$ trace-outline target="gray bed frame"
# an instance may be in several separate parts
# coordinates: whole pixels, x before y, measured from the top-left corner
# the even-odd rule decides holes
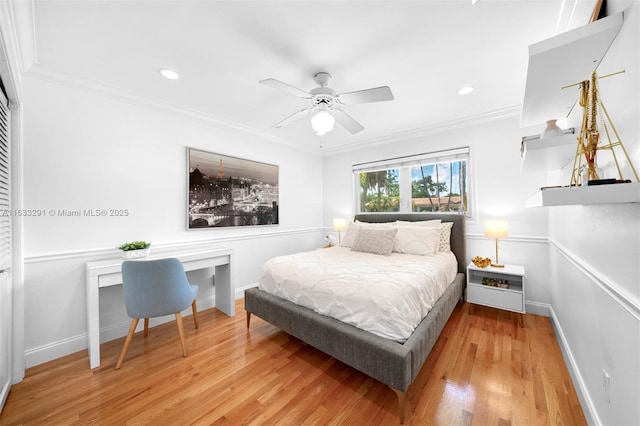
[[[378,213],[356,215],[355,220],[366,222],[420,221],[425,220],[440,219],[444,222],[453,222],[451,237],[451,247],[458,260],[458,273],[454,281],[428,314],[417,327],[404,344],[398,343],[344,323],[255,288],[245,290],[245,302],[247,329],[249,328],[251,314],[254,314],[295,337],[373,378],[389,386],[396,394],[398,399],[400,423],[404,423],[406,392],[417,376],[455,307],[464,298],[466,262],[465,215],[447,214],[416,214]]]

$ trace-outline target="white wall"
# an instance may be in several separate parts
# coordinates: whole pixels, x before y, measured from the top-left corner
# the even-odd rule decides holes
[[[351,151],[328,153],[323,160],[232,129],[162,111],[144,108],[27,77],[24,81],[24,208],[130,208],[130,218],[31,218],[25,221],[25,337],[28,365],[33,365],[86,347],[84,262],[112,253],[114,245],[133,238],[148,239],[159,245],[207,243],[235,247],[237,287],[253,284],[262,261],[270,255],[317,247],[322,226],[330,227],[333,217],[351,217],[354,211],[351,164],[462,146],[471,146],[475,217],[467,223],[468,257],[493,255],[493,241],[482,237],[482,226],[485,219],[504,217],[510,222],[509,238],[501,242],[500,260],[527,266],[527,311],[551,315],[590,424],[640,424],[640,261],[640,204],[523,209],[524,200],[547,181],[543,173],[524,175],[519,172],[519,144],[521,136],[532,133],[519,128],[518,112],[495,114],[394,137]],[[185,231],[184,218],[186,145],[280,165],[281,200],[281,223],[278,227],[206,231]],[[626,73],[600,82],[605,102],[637,169],[640,165],[639,3],[632,1],[608,1],[609,14],[625,9],[625,24],[601,67],[601,74],[626,69]],[[103,297],[103,339],[124,334],[121,296],[115,289]],[[611,374],[611,403],[605,401],[601,391],[601,369]]]
[[[551,243],[552,275],[551,301],[568,353],[574,364],[576,385],[583,388],[584,404],[593,415],[593,423],[612,424],[640,424],[640,292],[640,203],[606,205],[553,207],[549,209],[549,239]],[[624,74],[600,80],[600,92],[604,103],[636,169],[640,174],[640,58],[640,4],[636,1],[608,1],[607,7],[608,14],[624,11],[624,25],[598,70],[600,76],[625,69]],[[611,378],[609,403],[602,392],[602,369],[607,371]],[[603,161],[598,164],[605,169],[606,177],[617,177],[617,173],[608,162]],[[633,178],[627,166],[624,178]]]
[[[640,424],[640,254],[640,203],[524,209],[524,200],[547,184],[568,184],[567,176],[541,173],[522,174],[519,170],[519,141],[522,136],[535,133],[543,129],[520,129],[518,114],[498,118],[500,113],[386,138],[376,144],[326,156],[324,164],[324,224],[329,226],[332,217],[350,217],[355,210],[351,166],[359,163],[470,145],[475,216],[467,224],[467,260],[476,255],[493,257],[494,242],[482,237],[483,220],[499,217],[509,220],[509,239],[500,242],[500,261],[521,264],[526,266],[526,311],[550,316],[589,424]],[[608,14],[625,11],[625,24],[599,69],[601,75],[625,69],[625,74],[599,81],[602,97],[636,169],[640,172],[640,134],[639,3],[631,1],[608,2]],[[602,369],[611,376],[611,401],[607,402],[602,393]],[[604,152],[599,165],[612,174],[611,157]],[[624,178],[631,178],[629,166],[623,165]]]
[[[468,237],[467,256],[466,262],[476,255],[495,258],[495,241],[484,237],[484,220],[500,218],[509,221],[509,238],[500,242],[500,262],[526,265],[527,280],[526,297],[528,311],[548,314],[549,295],[547,261],[547,215],[544,210],[524,209],[524,201],[540,187],[540,179],[544,179],[544,174],[520,174],[520,141],[522,135],[519,126],[519,111],[515,110],[502,113],[489,114],[485,117],[453,123],[440,129],[422,130],[396,138],[392,137],[378,144],[355,150],[335,153],[324,158],[324,225],[329,226],[333,217],[352,217],[356,209],[351,165],[359,163],[466,146],[470,147],[471,160],[469,170],[474,217],[467,221],[466,229]]]
[[[247,132],[160,108],[151,108],[27,76],[23,81],[24,101],[24,209],[45,209],[46,216],[24,218],[25,289],[25,343],[27,367],[86,348],[86,321],[85,262],[121,254],[114,248],[121,243],[139,239],[152,241],[152,248],[188,247],[202,244],[235,248],[236,290],[256,283],[262,262],[273,255],[315,248],[322,245],[322,201],[319,196],[322,186],[322,160],[320,156],[286,146]],[[279,225],[188,231],[186,227],[187,173],[187,146],[252,160],[279,165]],[[127,318],[120,290],[101,291],[101,336],[103,341],[126,334]],[[64,217],[57,213],[62,210],[129,209],[128,217]],[[210,285],[202,284],[199,303],[202,309],[212,305],[213,292]]]
[[[29,256],[94,248],[114,247],[120,242],[134,238],[150,240],[155,243],[173,242],[257,232],[255,228],[230,228],[211,231],[186,231],[187,146],[248,159],[279,165],[280,181],[280,230],[317,226],[321,216],[321,204],[316,195],[322,185],[317,177],[322,164],[319,157],[266,141],[260,141],[257,136],[169,112],[155,111],[28,77],[24,82],[25,105],[24,183],[25,189],[24,208],[53,210],[100,209],[129,209],[129,217],[69,217],[51,216],[28,218],[25,222],[25,255]],[[300,215],[303,204],[311,207]]]

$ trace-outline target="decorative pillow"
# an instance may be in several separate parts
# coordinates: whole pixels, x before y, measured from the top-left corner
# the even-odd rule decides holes
[[[355,240],[358,230],[362,228],[373,228],[377,229],[386,228],[390,228],[392,225],[389,223],[372,223],[366,222],[356,221],[354,222],[350,222],[347,227],[346,234],[342,237],[342,241],[340,245],[346,247],[352,247],[353,243]]]
[[[375,228],[389,228],[393,226],[393,222],[378,222],[380,223],[372,222],[367,222],[355,221],[355,223],[362,227]]]
[[[354,251],[364,252],[382,255],[391,255],[394,246],[395,238],[398,228],[394,228],[360,227],[357,232],[355,239],[350,249]]]
[[[393,250],[394,252],[417,255],[433,255],[438,252],[441,232],[440,228],[426,227],[418,227],[398,226]]]
[[[451,252],[451,242],[450,244],[451,230],[454,222],[443,222],[440,229],[440,233],[439,252]]]
[[[346,247],[350,247],[352,246],[359,228],[359,223],[350,222],[347,226],[346,233],[342,236],[340,246]]]

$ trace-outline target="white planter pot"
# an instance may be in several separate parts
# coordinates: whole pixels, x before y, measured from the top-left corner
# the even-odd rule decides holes
[[[133,250],[123,251],[123,257],[126,259],[137,259],[144,258],[148,256],[150,252],[150,248],[145,248],[147,249],[143,249]]]

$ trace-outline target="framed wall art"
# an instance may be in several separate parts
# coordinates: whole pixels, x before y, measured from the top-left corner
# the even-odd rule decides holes
[[[187,209],[188,229],[202,229],[238,226],[278,225],[278,189],[279,167],[275,165],[238,158],[200,150],[188,148],[188,205]]]

